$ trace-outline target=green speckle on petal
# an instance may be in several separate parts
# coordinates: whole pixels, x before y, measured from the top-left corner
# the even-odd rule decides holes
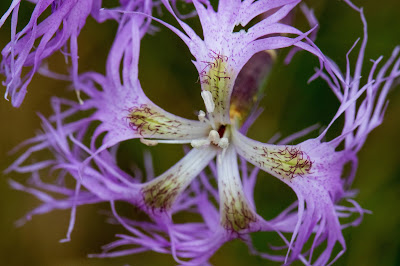
[[[143,203],[150,209],[160,211],[169,211],[178,197],[201,171],[207,166],[210,161],[216,155],[216,150],[211,148],[210,149],[204,148],[206,149],[193,149],[189,152],[177,163],[161,175],[143,185],[141,191]]]
[[[180,169],[175,173],[171,173],[167,175],[160,179],[157,179],[151,182],[142,189],[143,198],[145,203],[149,208],[154,209],[159,209],[166,210],[170,209],[172,205],[176,198],[184,187],[184,183],[182,179],[183,178]]]
[[[130,125],[134,130],[137,130],[140,135],[146,137],[165,135],[169,136],[182,137],[187,136],[181,128],[186,126],[180,121],[169,117],[148,105],[143,104],[137,107],[130,108],[128,117]]]
[[[223,208],[223,215],[221,218],[221,223],[225,229],[232,231],[238,232],[242,230],[247,229],[251,223],[256,221],[256,216],[250,208],[245,200],[244,195],[233,195],[226,192],[228,191],[224,191],[225,195],[224,194],[225,200]]]
[[[233,146],[227,148],[225,154],[217,156],[218,180],[218,186],[220,197],[220,223],[228,231],[240,232],[249,229],[252,223],[257,222],[257,216],[253,209],[249,204],[245,196],[241,182],[237,161],[237,157],[235,149]]]
[[[204,62],[206,66],[200,74],[200,80],[202,85],[202,89],[208,91],[212,94],[215,105],[215,109],[212,115],[216,117],[221,116],[225,118],[220,118],[221,121],[217,121],[223,124],[229,122],[229,105],[230,94],[233,87],[233,74],[232,76],[233,71],[229,69],[228,58],[226,56],[214,53],[210,62]],[[228,119],[227,121],[222,120],[224,119]]]
[[[253,148],[258,156],[251,156],[251,160],[257,163],[261,168],[269,170],[277,174],[284,179],[291,179],[297,176],[301,176],[310,173],[313,164],[310,158],[306,153],[302,151],[297,147],[284,146],[270,147],[262,147],[254,146]]]

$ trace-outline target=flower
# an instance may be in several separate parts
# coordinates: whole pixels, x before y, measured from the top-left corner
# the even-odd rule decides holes
[[[147,31],[150,14],[143,11],[125,12],[112,48],[108,57],[106,75],[90,72],[79,75],[77,79],[81,89],[88,97],[82,104],[56,99],[52,102],[56,113],[49,121],[43,118],[45,133],[27,142],[32,145],[8,170],[34,172],[33,180],[36,187],[66,195],[64,199],[56,200],[41,192],[13,183],[14,188],[30,192],[44,201],[43,205],[30,214],[34,214],[62,208],[72,208],[71,222],[66,241],[70,238],[77,205],[109,201],[116,220],[129,230],[132,236],[120,235],[120,239],[106,247],[101,257],[124,255],[149,250],[172,254],[178,263],[190,265],[204,265],[218,248],[226,242],[235,238],[243,239],[253,252],[270,259],[290,263],[297,259],[306,264],[324,265],[333,263],[344,251],[346,247],[341,228],[357,224],[361,219],[341,225],[339,219],[355,212],[361,215],[365,212],[355,201],[347,199],[354,207],[342,206],[340,201],[352,195],[348,190],[355,173],[357,161],[356,155],[370,132],[382,122],[387,92],[400,73],[399,47],[375,76],[375,72],[381,58],[374,62],[366,84],[362,87],[360,82],[366,39],[366,25],[362,10],[348,3],[361,14],[365,29],[365,36],[358,56],[354,75],[350,76],[350,62],[344,76],[332,60],[326,58],[305,34],[280,22],[300,1],[221,1],[216,12],[208,2],[193,1],[203,27],[203,40],[177,16],[168,1],[162,1],[169,12],[173,14],[185,33],[166,23],[154,18],[169,28],[185,42],[195,59],[194,64],[198,71],[206,112],[200,111],[197,120],[188,120],[166,112],[148,99],[141,88],[138,77],[138,64],[140,39]],[[247,61],[260,51],[283,48],[294,46],[315,54],[321,63],[313,78],[322,77],[333,90],[340,102],[340,107],[329,125],[317,138],[307,140],[296,145],[286,144],[309,132],[313,127],[287,138],[276,145],[258,142],[245,136],[248,128],[257,116],[257,109],[246,106],[254,103],[255,90],[234,89],[236,79]],[[124,173],[117,165],[111,151],[122,141],[139,137],[141,142],[149,146],[165,143],[186,143],[193,147],[179,162],[157,177],[144,180]],[[266,171],[292,188],[299,200],[268,222],[257,214],[252,198],[258,169]],[[253,249],[249,233],[259,231],[276,231],[289,249],[286,256],[261,253]],[[35,172],[48,167],[68,172],[76,181],[76,190],[68,190],[42,183]],[[132,221],[117,214],[114,201],[125,201],[139,208],[152,218],[151,222]],[[172,221],[171,216],[181,211],[199,213],[204,222],[179,224]],[[43,149],[54,150],[54,160],[23,165],[31,153]],[[344,116],[345,124],[340,135],[332,140],[325,141],[327,131],[340,116]],[[253,18],[267,11],[271,14],[246,30],[235,31],[235,26],[246,26]],[[93,134],[89,148],[82,143],[94,121],[100,121]],[[93,110],[92,115],[74,122],[67,122],[70,117],[85,110]],[[343,167],[352,162],[352,173],[342,178]],[[332,251],[337,242],[343,250],[331,260]],[[312,255],[316,247],[327,244],[315,260]],[[217,189],[209,184],[208,178],[216,178],[218,185]],[[125,245],[134,245],[132,249],[110,251]],[[246,160],[255,166],[249,176]],[[276,34],[296,34],[295,38],[284,37]],[[209,177],[203,171],[208,165],[211,171]],[[238,156],[244,161],[239,168]],[[67,105],[68,109],[61,111],[61,105]],[[246,120],[248,110],[254,111]],[[285,233],[291,234],[290,240],[286,239]],[[304,248],[311,241],[310,249]],[[218,211],[213,203],[218,202]]]
[[[237,174],[229,172],[224,157],[229,158],[230,162],[235,161],[236,153],[231,143],[232,132],[239,123],[236,116],[231,118],[231,113],[238,113],[236,109],[231,110],[229,101],[237,75],[247,60],[256,53],[262,50],[280,48],[293,45],[309,50],[323,59],[319,51],[311,45],[301,42],[305,35],[292,27],[278,23],[298,2],[289,1],[287,2],[260,2],[254,5],[247,2],[221,3],[217,13],[209,5],[207,11],[199,2],[193,2],[204,28],[204,40],[200,39],[189,27],[176,17],[188,36],[185,35],[173,27],[160,21],[184,40],[197,60],[194,63],[199,73],[202,90],[201,95],[204,101],[207,112],[199,111],[198,121],[185,119],[166,112],[149,100],[144,94],[137,79],[138,37],[138,31],[132,38],[132,46],[121,42],[126,38],[122,31],[110,52],[106,78],[94,73],[81,76],[82,91],[91,97],[82,105],[82,109],[95,108],[95,112],[89,119],[101,121],[92,138],[92,150],[95,141],[101,134],[105,133],[101,146],[89,159],[104,150],[124,140],[135,138],[140,138],[143,143],[150,146],[160,143],[190,143],[194,148],[180,161],[166,172],[153,180],[142,185],[138,194],[140,199],[135,203],[152,216],[170,217],[174,203],[193,180],[215,156],[217,156],[218,176],[226,176],[227,180],[220,184],[221,201],[233,206],[224,212],[234,212],[238,206],[233,202],[239,200],[228,195],[238,194],[242,212],[249,214],[250,220],[241,215],[228,218],[221,212],[225,229],[234,232],[245,229],[256,219],[256,215],[247,204]],[[278,8],[273,14],[256,24],[247,31],[233,32],[234,26],[239,23],[245,25],[259,13]],[[291,33],[300,34],[299,38],[278,37],[270,36],[260,39],[264,34]],[[122,55],[129,58],[124,58],[123,79],[121,83],[119,71]],[[168,2],[163,2],[168,10],[174,14]],[[218,26],[214,23],[208,24],[208,21],[222,21]],[[94,83],[98,84],[103,90],[99,91]],[[253,7],[255,12],[247,13]],[[235,185],[229,184],[230,179]],[[238,17],[235,10],[239,10]],[[132,31],[130,25],[127,30]],[[243,219],[240,222],[234,219]]]

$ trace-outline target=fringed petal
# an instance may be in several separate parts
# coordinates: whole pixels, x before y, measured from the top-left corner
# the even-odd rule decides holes
[[[197,1],[192,2],[199,16],[203,31],[203,40],[185,23],[177,17],[168,1],[162,1],[169,11],[173,14],[191,41],[184,40],[196,60],[193,62],[197,68],[202,89],[202,95],[210,117],[216,128],[230,123],[229,108],[230,100],[234,84],[237,76],[244,65],[254,54],[263,50],[276,49],[292,46],[296,46],[312,53],[318,57],[321,65],[325,59],[321,52],[317,49],[310,39],[306,38],[307,35],[290,26],[279,23],[300,1],[220,1],[217,12],[208,1]],[[245,25],[258,14],[273,10],[271,15],[252,26],[247,32],[243,31],[235,32],[235,26],[240,24]],[[273,34],[284,34],[289,33],[299,36],[298,38],[267,36]],[[203,95],[210,93],[209,98]],[[305,38],[306,42],[301,41]]]

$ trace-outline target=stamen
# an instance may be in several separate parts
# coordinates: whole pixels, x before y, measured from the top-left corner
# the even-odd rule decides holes
[[[192,147],[196,148],[200,148],[212,144],[220,148],[225,149],[229,146],[229,139],[226,137],[221,137],[224,135],[226,126],[221,126],[219,130],[212,130],[210,131],[207,139],[196,139],[191,141],[191,143]]]
[[[208,138],[210,142],[216,145],[218,145],[219,141],[220,141],[220,137],[219,133],[215,130],[211,130],[209,134]]]
[[[215,108],[215,104],[213,100],[213,97],[210,91],[203,90],[201,93],[201,95],[204,101],[206,109],[208,113],[212,113],[213,112]]]
[[[218,143],[218,146],[223,149],[225,149],[229,146],[229,142],[228,138],[224,137],[223,138],[222,137]]]
[[[199,148],[204,147],[210,145],[210,141],[207,139],[200,139],[196,140],[192,140],[191,142],[191,146],[194,148]]]
[[[198,119],[200,122],[204,122],[208,120],[205,118],[206,115],[204,111],[200,110],[198,115]]]
[[[158,142],[157,140],[152,140],[141,138],[140,137],[140,142],[148,146],[155,146],[159,143]]]
[[[229,142],[228,138],[224,137],[221,138],[221,134],[217,131],[215,130],[211,130],[208,138],[211,143],[223,149],[225,149],[229,146]]]
[[[191,140],[168,140],[158,139],[153,140],[156,141],[160,144],[186,144],[191,143]]]

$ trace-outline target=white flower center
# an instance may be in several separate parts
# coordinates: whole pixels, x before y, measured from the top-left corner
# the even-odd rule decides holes
[[[211,144],[219,147],[223,149],[226,149],[229,145],[229,140],[226,136],[225,138],[224,135],[221,137],[219,132],[215,130],[211,130],[209,133],[208,138],[206,139],[199,139],[191,141],[191,143],[192,147],[197,148],[208,146]]]

